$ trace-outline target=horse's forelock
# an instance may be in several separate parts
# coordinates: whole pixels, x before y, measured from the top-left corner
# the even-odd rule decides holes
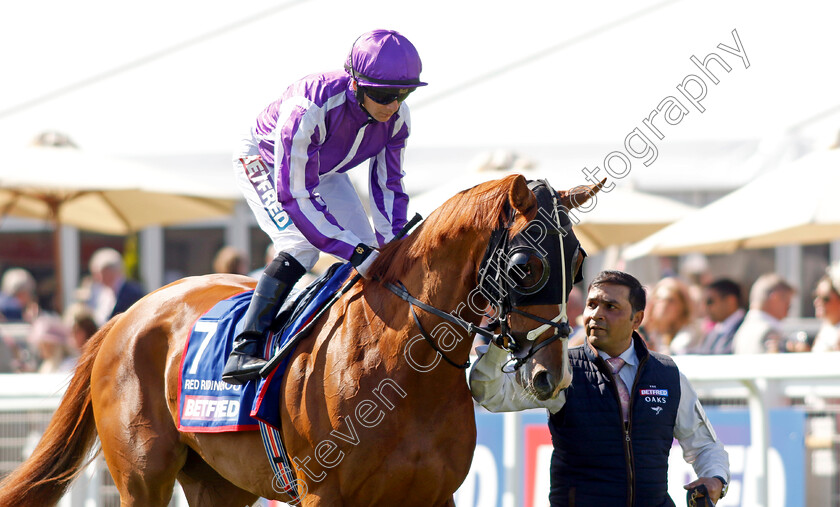
[[[449,199],[429,216],[416,231],[402,241],[394,242],[384,247],[372,269],[383,281],[394,282],[402,276],[421,259],[426,259],[447,240],[463,237],[467,231],[476,231],[480,236],[488,239],[491,232],[505,222],[511,188],[521,176],[513,175],[502,179],[484,183],[458,193]],[[514,227],[523,228],[528,219],[518,216]]]

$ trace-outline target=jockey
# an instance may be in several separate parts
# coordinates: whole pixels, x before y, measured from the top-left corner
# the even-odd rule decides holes
[[[408,197],[403,188],[402,159],[410,129],[409,108],[403,101],[416,88],[428,84],[420,81],[421,61],[418,52],[407,38],[393,30],[375,30],[362,35],[354,42],[343,70],[307,76],[288,87],[280,99],[272,103],[258,116],[234,157],[234,167],[238,183],[261,228],[270,236],[277,253],[261,275],[246,313],[241,333],[236,337],[222,376],[225,383],[238,384],[255,379],[266,362],[261,358],[265,334],[280,305],[303,274],[314,266],[321,251],[349,261],[364,278],[378,253],[371,245],[381,246],[395,236],[406,223]],[[375,232],[346,172],[370,158],[370,206]]]

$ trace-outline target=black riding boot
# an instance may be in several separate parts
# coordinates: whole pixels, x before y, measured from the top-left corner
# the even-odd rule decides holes
[[[266,363],[260,352],[264,345],[264,339],[275,315],[290,291],[306,270],[299,262],[290,255],[281,252],[266,268],[259,280],[245,315],[242,329],[239,335],[234,339],[233,348],[223,369],[222,380],[230,384],[238,385],[259,378],[259,372]]]

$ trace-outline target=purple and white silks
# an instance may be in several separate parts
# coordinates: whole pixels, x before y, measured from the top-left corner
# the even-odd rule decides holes
[[[402,182],[402,161],[407,138],[410,132],[409,112],[406,103],[385,123],[372,121],[360,107],[350,86],[350,76],[343,70],[306,77],[290,86],[280,99],[269,105],[258,117],[252,132],[258,143],[258,152],[262,159],[273,171],[277,201],[306,240],[319,250],[347,260],[352,255],[354,246],[361,242],[357,233],[340,225],[346,222],[333,215],[320,194],[319,185],[324,178],[337,173],[343,173],[370,158],[370,205],[377,241],[380,246],[392,238],[405,224],[408,200]],[[347,198],[358,202],[358,196],[354,195]],[[331,201],[343,196],[329,196]]]

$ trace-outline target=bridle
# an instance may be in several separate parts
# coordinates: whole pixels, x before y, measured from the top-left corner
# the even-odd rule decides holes
[[[566,311],[568,294],[571,289],[570,281],[579,282],[581,267],[585,253],[572,232],[571,223],[561,205],[556,191],[544,179],[528,183],[540,203],[538,215],[523,232],[512,238],[508,232],[513,220],[510,216],[507,227],[494,232],[480,270],[479,288],[494,308],[497,316],[490,325],[501,329],[496,344],[510,351],[513,358],[502,368],[507,372],[516,371],[541,349],[560,339],[568,339],[570,328]],[[542,324],[525,334],[524,340],[518,338],[510,330],[508,319],[510,314],[517,314]],[[530,304],[558,304],[558,316],[549,320],[519,309]],[[539,342],[535,340],[550,329],[554,334]],[[574,249],[570,262],[567,266],[566,249]]]
[[[502,225],[493,231],[479,269],[477,289],[494,310],[493,316],[484,315],[492,320],[485,326],[477,326],[453,314],[445,312],[414,298],[401,282],[383,284],[392,292],[410,304],[412,316],[422,336],[445,361],[456,367],[464,369],[470,367],[470,361],[460,364],[450,359],[423,327],[415,311],[415,306],[466,330],[469,335],[476,334],[483,336],[511,353],[512,357],[502,368],[507,372],[516,371],[540,350],[559,339],[567,341],[570,331],[566,309],[568,293],[571,289],[571,282],[579,282],[580,271],[585,253],[572,232],[571,224],[556,193],[546,180],[536,180],[528,185],[538,199],[538,216],[530,221],[525,230],[511,237],[510,230],[514,223],[516,211],[509,209]],[[514,314],[539,322],[540,326],[526,333],[524,339],[516,337],[510,328],[508,317]],[[559,314],[550,320],[519,309],[530,304],[558,304]],[[553,331],[552,335],[537,343],[537,338],[548,331]],[[565,252],[574,249],[570,263],[567,263]]]

